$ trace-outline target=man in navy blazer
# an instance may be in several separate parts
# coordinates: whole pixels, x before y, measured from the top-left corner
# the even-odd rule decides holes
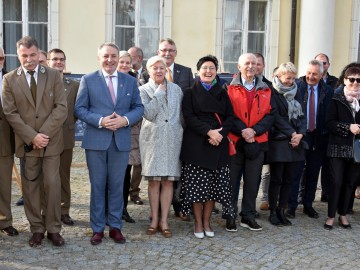
[[[107,221],[110,228],[109,235],[116,243],[125,243],[125,239],[122,234],[123,186],[124,177],[131,147],[130,136],[130,126],[139,121],[143,115],[144,109],[139,94],[136,79],[126,74],[116,72],[119,58],[119,48],[113,43],[103,43],[98,50],[98,60],[101,66],[100,70],[83,76],[80,83],[79,91],[75,107],[75,115],[86,124],[82,145],[85,150],[91,186],[90,215],[90,224],[93,231],[93,235],[90,241],[93,245],[101,244],[106,223],[105,210],[105,195],[106,183],[108,180],[108,210]]]

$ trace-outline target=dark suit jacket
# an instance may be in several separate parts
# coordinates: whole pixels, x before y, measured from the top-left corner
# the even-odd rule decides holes
[[[64,149],[71,149],[74,147],[75,143],[75,123],[77,119],[75,116],[74,111],[75,104],[79,87],[79,82],[72,80],[68,78],[63,78],[63,79],[65,94],[67,102],[68,115],[63,125],[64,147]]]
[[[86,128],[83,139],[82,146],[84,149],[97,150],[107,150],[114,135],[118,151],[131,151],[130,130],[130,126],[138,122],[141,118],[144,112],[144,108],[141,101],[136,79],[129,75],[124,73],[118,72],[118,83],[116,105],[113,104],[106,82],[101,70],[83,76],[80,83],[79,91],[75,107],[75,114],[78,118],[86,123]],[[99,128],[99,122],[101,118],[112,114],[114,111],[119,115],[127,117],[129,122],[129,126],[118,129],[114,132],[105,128]]]
[[[3,108],[7,119],[14,131],[15,135],[15,152],[18,157],[24,157],[24,144],[30,144],[33,139],[39,132],[47,135],[51,138],[46,149],[45,156],[51,156],[60,154],[63,150],[63,141],[62,126],[67,116],[67,109],[63,83],[60,75],[58,71],[44,66],[39,65],[37,83],[37,95],[36,106],[31,94],[22,66],[6,74],[3,79]],[[43,149],[40,150],[34,150],[28,153],[29,156],[43,156]]]
[[[316,117],[316,121],[315,140],[313,143],[308,140],[306,135],[304,139],[308,142],[310,149],[314,148],[323,149],[327,149],[328,137],[328,131],[325,126],[325,119],[327,114],[328,106],[332,97],[334,92],[331,87],[325,84],[323,80],[320,80],[318,87],[318,100]],[[303,111],[306,116],[308,114],[307,110],[308,96],[308,85],[306,81],[305,77],[300,77],[296,82],[298,86],[298,91],[303,102]]]
[[[183,91],[188,88],[192,87],[193,83],[194,85],[194,80],[193,75],[191,69],[182,65],[175,63],[174,62],[173,78],[173,82],[179,86],[182,90]],[[147,83],[149,79],[149,75],[147,71],[143,73],[142,74],[140,80],[143,79],[145,83]]]

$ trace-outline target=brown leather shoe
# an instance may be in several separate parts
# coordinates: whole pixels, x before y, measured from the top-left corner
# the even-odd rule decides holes
[[[104,238],[104,232],[94,232],[90,240],[91,244],[93,245],[97,245],[101,243],[102,241],[103,236]]]
[[[66,243],[65,242],[62,236],[58,233],[49,233],[48,231],[47,236],[47,238],[52,241],[53,245],[56,246],[62,246]]]
[[[179,216],[182,221],[190,221],[190,215],[186,215],[182,213],[180,213]]]
[[[263,201],[260,206],[260,210],[265,211],[269,210],[269,206],[268,202],[264,201]]]
[[[109,234],[110,238],[112,238],[116,244],[117,243],[123,244],[127,241],[126,240],[122,234],[120,229],[115,228],[111,228]]]
[[[143,201],[141,199],[138,195],[135,195],[131,196],[131,201],[135,203],[133,204],[142,205],[143,205]]]
[[[42,240],[44,237],[44,233],[33,233],[32,237],[30,238],[29,243],[30,247],[34,247],[38,246],[42,244]]]
[[[71,226],[75,225],[74,224],[74,221],[72,219],[68,214],[63,214],[65,215],[61,215],[61,221],[65,224]]]
[[[14,236],[19,234],[17,230],[12,226],[8,226],[10,227],[7,227],[3,229],[1,229],[1,232],[7,234],[9,236]]]

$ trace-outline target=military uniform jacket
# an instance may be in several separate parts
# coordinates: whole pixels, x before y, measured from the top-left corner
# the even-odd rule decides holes
[[[67,115],[67,108],[64,87],[60,74],[57,70],[39,65],[38,71],[37,84],[36,106],[31,94],[30,88],[25,76],[23,69],[20,67],[6,74],[3,78],[3,108],[7,119],[14,131],[15,135],[15,152],[17,157],[24,157],[24,144],[30,144],[33,139],[39,132],[47,135],[51,138],[44,154],[44,149],[36,150],[27,153],[28,156],[51,156],[60,154],[64,149],[62,127]]]
[[[79,82],[72,80],[68,78],[64,78],[63,80],[65,92],[67,103],[68,114],[67,118],[64,123],[63,128],[64,145],[64,149],[71,149],[74,147],[75,143],[75,123],[77,119],[75,116],[74,111],[75,104],[78,91],[79,87]]]

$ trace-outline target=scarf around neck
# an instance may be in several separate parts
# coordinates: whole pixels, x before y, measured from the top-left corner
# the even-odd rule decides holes
[[[359,102],[360,96],[360,89],[358,89],[353,91],[349,90],[345,85],[344,90],[344,94],[346,99],[349,103],[350,106],[354,112],[358,112],[360,108]]]
[[[296,119],[303,115],[301,104],[294,98],[297,92],[297,87],[296,83],[289,87],[283,85],[276,75],[273,79],[273,83],[272,83],[275,90],[280,94],[284,96],[288,104],[288,112],[289,120],[292,119]]]

